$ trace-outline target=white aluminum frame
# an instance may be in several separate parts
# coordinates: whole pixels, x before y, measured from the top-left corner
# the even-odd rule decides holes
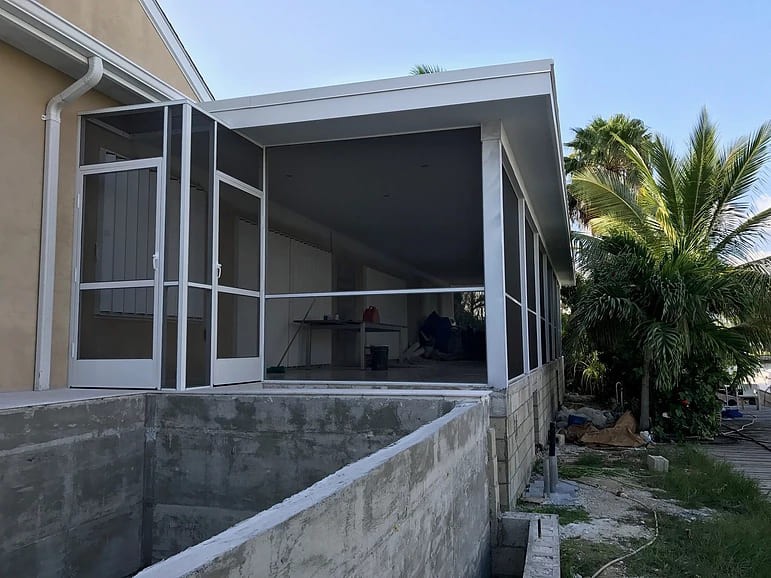
[[[503,148],[501,140],[503,129],[500,120],[481,124],[482,153],[481,157],[482,169],[482,190],[485,308],[487,383],[492,389],[505,389],[508,384],[507,341],[505,316],[506,311],[504,256],[503,203]]]
[[[76,171],[76,192],[75,229],[73,247],[73,277],[70,326],[70,351],[68,373],[68,386],[73,387],[160,389],[161,367],[164,246],[165,194],[166,190],[165,173],[165,139],[162,157],[102,163],[80,167]],[[81,283],[81,271],[83,208],[83,191],[84,181],[87,175],[110,174],[144,169],[156,169],[156,211],[154,261],[154,278],[150,280],[95,282]],[[78,359],[80,295],[82,291],[130,287],[153,287],[153,334],[152,359]],[[168,112],[164,111],[164,128],[168,121]]]
[[[211,315],[212,319],[211,336],[211,386],[263,380],[264,366],[264,325],[265,265],[264,261],[266,236],[266,206],[264,192],[237,179],[217,169],[214,181],[214,204],[212,214],[213,223],[212,272],[212,294]],[[256,291],[232,287],[220,286],[218,277],[219,261],[219,233],[220,183],[225,183],[241,191],[254,196],[260,200],[260,290]],[[257,357],[239,358],[218,358],[217,353],[218,325],[218,297],[220,293],[239,295],[258,299],[258,308],[260,317],[258,330],[259,348]]]
[[[520,320],[519,326],[522,343],[522,373],[513,376],[509,375],[509,385],[524,375],[528,373],[529,355],[529,349],[527,331],[527,262],[525,258],[525,201],[520,190],[521,186],[512,167],[505,146],[503,152],[504,165],[503,163],[503,171],[511,183],[517,203],[517,238],[519,242],[519,252],[517,256],[519,263],[519,293],[520,299],[516,299],[506,291],[506,298],[519,306]],[[504,267],[505,269],[506,248],[504,246]],[[506,216],[504,214],[504,224]]]
[[[182,112],[181,154],[180,179],[180,215],[179,224],[180,230],[178,284],[177,350],[176,377],[176,390],[181,391],[186,389],[187,349],[187,326],[189,274],[189,230],[190,208],[190,167],[192,109],[188,103],[183,103]]]
[[[374,290],[329,291],[324,292],[284,293],[267,294],[265,299],[317,298],[336,297],[372,296],[379,295],[401,295],[424,294],[460,293],[471,292],[485,292],[485,286],[454,286],[452,287],[422,288],[406,289]]]

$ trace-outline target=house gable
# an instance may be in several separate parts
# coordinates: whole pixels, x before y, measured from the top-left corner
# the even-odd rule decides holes
[[[87,33],[108,45],[113,49],[194,100],[211,100],[211,94],[155,0],[101,0],[97,3],[81,0],[39,0],[40,4],[67,20]]]

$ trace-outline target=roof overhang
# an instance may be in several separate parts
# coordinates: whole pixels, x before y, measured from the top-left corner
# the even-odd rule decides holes
[[[265,146],[271,146],[431,131],[478,126],[489,121],[501,121],[505,133],[504,146],[516,169],[518,184],[527,201],[561,284],[573,284],[574,276],[560,133],[552,60],[535,61],[462,70],[207,102],[200,105],[226,124]]]
[[[88,58],[93,55],[102,58],[104,69],[103,79],[95,89],[123,104],[131,104],[147,102],[187,99],[187,96],[115,51],[108,46],[43,6],[31,0],[0,0],[0,40],[28,54],[38,60],[74,78],[82,76],[88,68]]]

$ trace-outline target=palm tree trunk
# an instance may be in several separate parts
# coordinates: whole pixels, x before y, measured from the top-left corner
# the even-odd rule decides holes
[[[641,387],[640,410],[640,431],[646,431],[650,429],[650,355],[646,348],[645,350],[644,355],[644,363]]]

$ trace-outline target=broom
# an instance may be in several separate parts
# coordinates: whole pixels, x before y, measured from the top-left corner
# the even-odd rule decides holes
[[[305,314],[301,322],[298,326],[292,338],[283,353],[277,365],[266,368],[266,374],[276,374],[285,373],[286,369],[282,364],[287,354],[294,342],[309,314],[315,302],[316,298],[313,298],[310,305]]]

